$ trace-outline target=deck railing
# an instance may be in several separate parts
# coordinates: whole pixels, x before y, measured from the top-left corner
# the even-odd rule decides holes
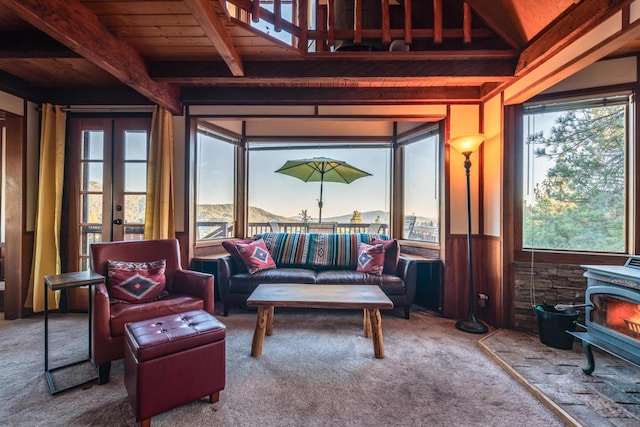
[[[271,231],[293,233],[303,233],[308,232],[313,229],[314,223],[286,222],[271,223],[265,222],[249,223],[247,234],[251,236]],[[223,238],[230,238],[234,236],[232,225],[230,222],[196,222],[198,240],[205,240]],[[344,234],[374,232],[380,234],[388,234],[389,228],[387,224],[374,224],[362,223],[358,224],[344,223],[331,223],[326,225],[332,225],[334,226],[323,232],[330,232]]]

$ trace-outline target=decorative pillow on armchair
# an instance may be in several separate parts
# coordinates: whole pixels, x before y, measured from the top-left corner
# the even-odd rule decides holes
[[[165,289],[166,281],[165,273],[166,267],[166,259],[149,262],[138,262],[116,261],[109,260],[107,265],[108,273],[107,287],[110,298],[113,302],[138,303],[144,303],[153,301],[159,299],[162,295]]]
[[[383,273],[388,274],[396,274],[398,262],[399,262],[400,249],[400,245],[396,239],[386,240],[373,239],[371,242],[372,245],[382,244],[385,250],[385,257]]]
[[[249,273],[253,274],[259,271],[276,268],[276,264],[270,254],[263,239],[259,239],[248,243],[235,243],[236,248],[246,267]]]
[[[356,270],[360,272],[364,272],[382,276],[384,266],[385,256],[385,250],[382,244],[370,245],[364,243],[360,243],[358,250],[357,265]]]

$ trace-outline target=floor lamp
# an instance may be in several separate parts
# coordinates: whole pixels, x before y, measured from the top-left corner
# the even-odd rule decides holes
[[[470,155],[481,145],[484,140],[484,134],[473,134],[453,138],[448,142],[455,150],[464,155],[465,159],[464,167],[466,172],[467,224],[467,238],[468,284],[469,300],[468,313],[466,318],[456,322],[456,328],[465,332],[480,334],[488,332],[488,327],[476,318],[474,312],[474,294],[473,279],[472,256],[472,231],[470,187],[470,170],[471,166]]]

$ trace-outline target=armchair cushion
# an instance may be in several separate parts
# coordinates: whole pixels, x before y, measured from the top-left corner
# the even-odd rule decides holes
[[[160,298],[165,290],[166,280],[165,274],[166,266],[166,259],[149,262],[138,262],[116,261],[109,260],[107,266],[108,273],[107,288],[112,302],[123,303],[144,303],[153,301]]]

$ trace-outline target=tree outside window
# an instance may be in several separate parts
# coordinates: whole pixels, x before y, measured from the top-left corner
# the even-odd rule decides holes
[[[621,99],[592,101],[574,105],[555,105],[548,109],[541,107],[525,109],[524,132],[525,139],[524,164],[523,248],[603,252],[624,252],[626,248],[626,157],[628,96]]]

